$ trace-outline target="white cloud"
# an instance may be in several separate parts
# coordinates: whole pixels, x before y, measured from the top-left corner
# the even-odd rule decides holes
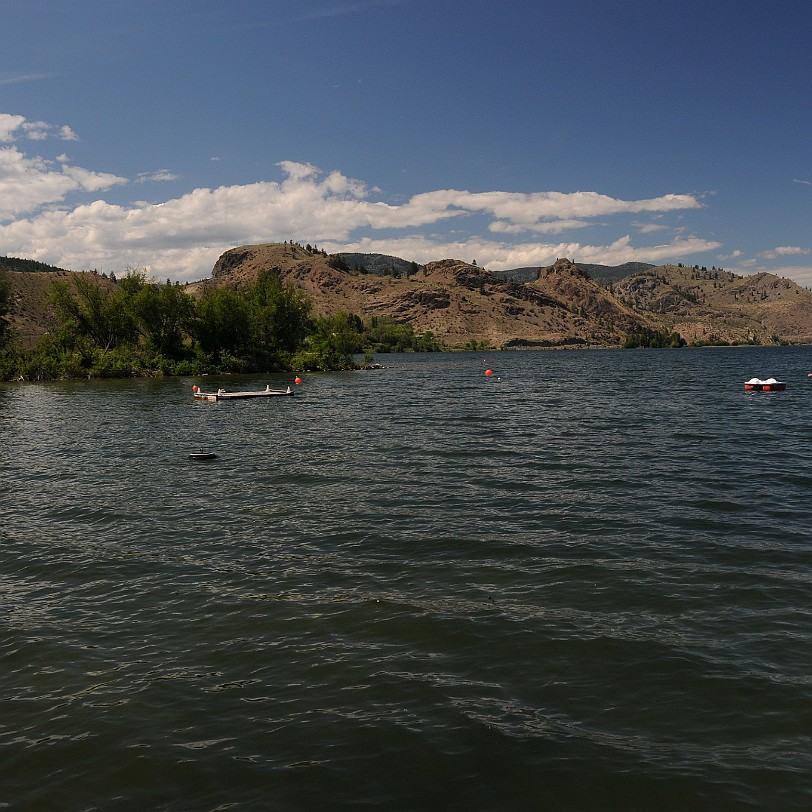
[[[669,212],[679,210],[701,208],[701,204],[694,196],[669,194],[658,198],[633,201],[621,200],[593,192],[562,193],[558,192],[522,193],[493,192],[477,193],[454,190],[439,190],[414,196],[407,206],[399,208],[401,212],[418,211],[448,217],[468,213],[482,213],[496,218],[492,230],[504,233],[516,233],[522,230],[542,232],[556,230],[555,224],[562,221],[580,223],[583,219],[644,212]]]
[[[583,228],[594,224],[586,220],[563,219],[561,220],[549,221],[524,224],[498,220],[493,222],[488,226],[488,230],[493,233],[512,234],[518,234],[527,231],[535,233],[558,233]]]
[[[0,142],[8,142],[13,140],[14,133],[22,127],[25,122],[24,116],[0,113]]]
[[[51,78],[54,74],[47,74],[43,73],[37,74],[32,73],[28,74],[21,73],[19,74],[11,74],[0,76],[0,86],[9,85],[46,79]]]
[[[77,191],[97,192],[125,182],[125,179],[111,174],[94,172],[62,163],[59,165],[38,157],[30,158],[13,146],[0,148],[0,223],[16,216],[36,211],[43,206],[63,201],[69,193]]]
[[[780,246],[768,251],[762,252],[759,256],[764,259],[775,259],[779,257],[790,256],[798,256],[812,253],[812,250],[796,246]]]
[[[28,121],[24,116],[0,113],[0,142],[11,142],[20,134],[24,135],[28,140],[43,141],[54,135],[61,140],[78,141],[79,137],[69,125],[56,126],[44,121]]]
[[[383,240],[367,238],[348,244],[319,243],[327,252],[342,251],[369,253],[382,253],[411,259],[422,264],[439,258],[452,258],[468,261],[476,258],[478,265],[494,271],[505,270],[518,267],[548,265],[564,256],[581,262],[613,265],[635,260],[648,262],[675,261],[682,257],[718,248],[719,243],[692,238],[650,248],[634,248],[627,234],[608,245],[587,245],[575,242],[509,244],[477,238],[455,242],[416,236]]]
[[[54,136],[62,140],[75,141],[79,140],[78,136],[67,124],[60,127],[43,121],[30,121],[24,120],[20,128],[29,140],[42,141]]]
[[[804,287],[812,288],[812,265],[804,266],[785,266],[771,267],[768,272],[776,275],[794,280],[798,284]]]
[[[501,271],[516,266],[549,264],[559,257],[610,264],[638,259],[652,262],[673,260],[722,247],[718,242],[683,236],[663,245],[635,246],[627,234],[602,245],[571,241],[547,242],[514,239],[519,235],[563,234],[597,224],[621,234],[632,226],[627,216],[644,213],[664,215],[702,207],[695,196],[670,194],[644,200],[622,200],[593,192],[478,192],[444,189],[417,194],[401,203],[384,202],[377,189],[337,171],[324,173],[311,163],[280,161],[283,180],[199,189],[158,204],[138,200],[123,206],[91,197],[68,204],[69,195],[94,195],[129,182],[124,178],[71,165],[64,154],[56,162],[28,156],[13,145],[0,148],[0,243],[7,254],[28,257],[66,268],[122,271],[128,267],[147,267],[156,277],[189,280],[207,277],[220,253],[236,245],[292,239],[311,241],[328,250],[378,251],[422,262],[444,258],[475,259],[482,266]],[[0,113],[0,143],[43,133],[73,140],[73,130]],[[445,234],[423,234],[425,228],[439,229],[450,221],[467,224],[484,219],[483,231],[491,235],[457,239]],[[169,169],[140,173],[135,182],[176,180]]]
[[[22,124],[22,129],[28,139],[36,141],[42,141],[47,140],[49,133],[49,125],[45,122],[26,122]]]
[[[635,222],[632,224],[640,234],[645,234],[663,231],[672,230],[670,226],[656,223],[643,223]]]
[[[178,176],[174,173],[167,169],[161,169],[156,171],[139,173],[136,180],[137,183],[156,182],[164,182],[177,180]]]

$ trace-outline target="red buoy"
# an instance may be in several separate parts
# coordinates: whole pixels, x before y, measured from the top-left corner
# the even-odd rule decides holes
[[[493,375],[493,371],[490,369],[486,369],[484,374],[489,377]]]
[[[294,381],[295,384],[301,384],[302,381],[300,377],[297,376]]]

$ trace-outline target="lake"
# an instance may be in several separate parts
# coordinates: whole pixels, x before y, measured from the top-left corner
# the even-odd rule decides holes
[[[383,370],[303,375],[295,397],[196,403],[190,387],[254,388],[292,384],[292,375],[0,385],[0,675],[0,807],[16,810],[619,810],[807,810],[812,808],[812,378],[812,347],[501,352],[379,356]],[[743,381],[774,376],[788,383],[785,392],[744,392]],[[201,447],[218,454],[210,463],[187,459]]]

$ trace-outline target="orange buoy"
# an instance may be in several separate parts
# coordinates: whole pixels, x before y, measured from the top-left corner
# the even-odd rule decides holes
[[[195,383],[192,388],[194,392],[196,392],[198,391],[198,387]]]
[[[484,374],[489,377],[493,375],[493,371],[490,369],[486,369]]]
[[[300,377],[297,376],[294,380],[294,383],[298,385],[299,383],[300,385],[302,381]]]

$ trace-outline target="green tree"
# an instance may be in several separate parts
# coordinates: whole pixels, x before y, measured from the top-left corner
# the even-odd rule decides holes
[[[169,280],[163,285],[147,280],[144,272],[131,271],[119,283],[126,309],[145,345],[146,349],[172,359],[180,359],[185,353],[185,338],[190,328],[194,310],[194,303],[180,286],[173,286]]]
[[[301,345],[311,328],[311,302],[304,292],[295,288],[292,284],[283,285],[278,268],[260,271],[257,280],[248,292],[252,352],[255,364],[261,369],[288,369],[291,357]]]
[[[361,323],[357,316],[343,312],[336,315],[317,319],[313,324],[313,328],[302,344],[303,349],[294,356],[293,362],[297,368],[322,370],[337,369],[351,369],[356,366],[351,354],[361,350],[361,337],[358,331]]]
[[[72,287],[68,282],[58,281],[52,286],[51,301],[60,323],[59,337],[67,347],[83,338],[90,340],[96,348],[106,351],[135,342],[137,335],[136,325],[126,305],[126,293],[116,287],[103,290],[97,278],[89,274],[75,274]]]
[[[251,333],[248,301],[243,293],[221,286],[206,291],[196,307],[196,318],[193,329],[194,334],[202,350],[219,361],[228,356],[241,358],[247,355],[251,346]]]
[[[676,348],[685,346],[686,342],[677,331],[668,334],[661,331],[656,331],[647,327],[645,327],[634,333],[629,334],[624,341],[623,348]]]

